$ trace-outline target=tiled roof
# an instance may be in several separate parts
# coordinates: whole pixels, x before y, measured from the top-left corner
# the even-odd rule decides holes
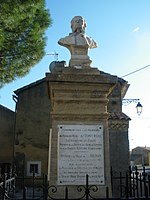
[[[116,119],[117,121],[117,119],[122,120],[130,120],[132,119],[125,114],[121,112],[110,112],[112,113],[108,113],[110,114],[109,119],[114,119],[112,120]]]

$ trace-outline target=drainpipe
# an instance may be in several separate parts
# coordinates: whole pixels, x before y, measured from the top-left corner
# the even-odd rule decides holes
[[[14,163],[14,150],[15,142],[15,138],[16,124],[16,120],[17,106],[18,96],[14,95],[12,95],[12,99],[14,100],[15,104],[15,112],[14,121],[13,134],[13,152],[12,159],[13,157],[12,164],[12,170],[14,173],[15,168]]]

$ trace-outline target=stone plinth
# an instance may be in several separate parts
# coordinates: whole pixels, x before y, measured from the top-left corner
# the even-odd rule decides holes
[[[110,168],[109,147],[108,118],[109,114],[107,112],[108,95],[110,94],[117,81],[117,77],[106,74],[97,73],[99,70],[93,70],[93,73],[84,73],[87,71],[81,70],[73,69],[73,73],[70,69],[58,74],[47,73],[46,78],[48,85],[48,90],[50,102],[52,109],[50,114],[51,116],[52,132],[51,130],[50,159],[49,157],[50,168],[49,175],[50,185],[54,185],[58,188],[58,192],[55,196],[55,198],[61,198],[64,193],[64,189],[67,184],[69,191],[69,198],[80,197],[76,189],[76,185],[83,185],[83,178],[88,172],[89,176],[89,183],[97,185],[100,189],[97,195],[104,198],[107,186],[111,188]],[[96,162],[97,167],[94,168],[92,162]],[[79,73],[75,73],[76,70]],[[92,165],[93,171],[91,168]],[[111,189],[110,193],[111,196]]]

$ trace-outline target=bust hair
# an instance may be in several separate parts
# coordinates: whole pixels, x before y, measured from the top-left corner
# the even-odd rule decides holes
[[[75,32],[74,24],[75,20],[80,18],[81,19],[82,19],[84,24],[83,27],[83,33],[85,33],[85,29],[87,25],[85,19],[81,16],[75,16],[71,21],[71,26],[72,32]]]

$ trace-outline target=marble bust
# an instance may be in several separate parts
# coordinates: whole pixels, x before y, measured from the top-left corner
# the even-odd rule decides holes
[[[87,25],[85,20],[83,17],[79,16],[75,16],[71,21],[71,25],[72,33],[65,37],[60,39],[57,43],[65,47],[69,50],[71,54],[71,58],[69,62],[69,66],[74,67],[82,67],[82,68],[86,67],[90,67],[91,61],[88,55],[88,49],[96,48],[97,46],[96,42],[90,37],[85,34],[85,29]]]

